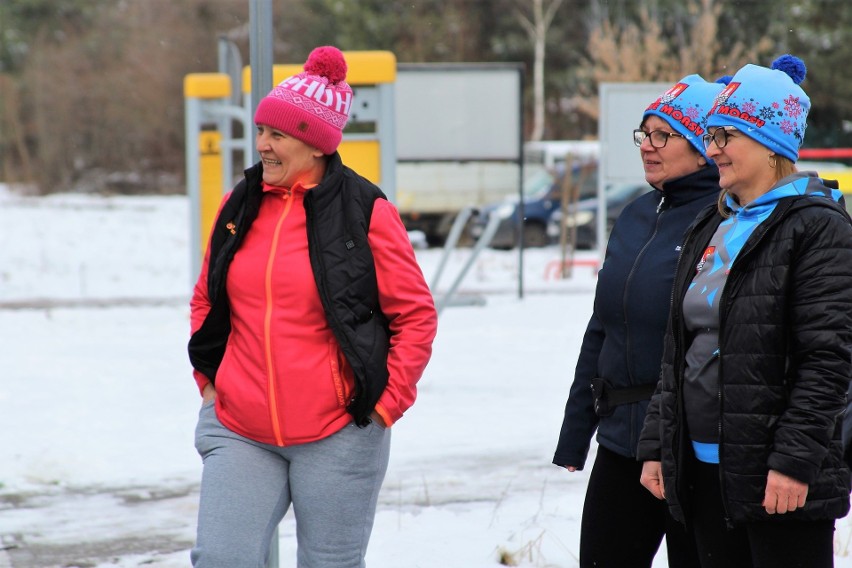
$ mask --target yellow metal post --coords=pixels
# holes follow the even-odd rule
[[[375,184],[380,185],[382,181],[381,176],[380,143],[375,140],[348,140],[344,139],[339,146],[338,150],[344,163],[350,166],[361,175]]]
[[[195,278],[198,274],[210,231],[223,191],[223,159],[221,151],[222,134],[218,131],[204,130],[204,126],[215,125],[216,121],[206,109],[207,105],[221,104],[230,96],[231,88],[229,75],[221,73],[196,73],[185,76],[184,80],[186,151],[186,169],[187,193],[190,200],[190,243],[198,243],[198,247],[193,246],[191,252],[191,278]]]
[[[200,249],[203,255],[206,250],[208,239],[222,196],[223,181],[222,176],[222,162],[221,145],[222,135],[217,131],[202,131],[199,135],[199,149],[200,153],[199,182],[200,230]]]
[[[225,98],[230,96],[231,90],[230,79],[228,75],[223,73],[193,73],[185,76],[184,81],[184,98],[212,99]]]

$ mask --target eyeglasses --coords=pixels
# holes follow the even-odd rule
[[[719,127],[711,133],[704,134],[702,138],[705,148],[705,149],[709,149],[711,142],[715,142],[716,146],[720,149],[725,147],[729,140],[730,136],[729,132],[738,130],[737,128],[730,126],[726,126],[724,127]]]
[[[633,132],[633,139],[634,143],[638,148],[642,143],[648,137],[653,148],[664,148],[671,137],[687,138],[683,135],[675,132],[668,132],[660,130],[655,130],[650,132],[646,132],[641,129],[635,129]]]

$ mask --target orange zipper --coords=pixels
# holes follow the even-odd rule
[[[272,277],[280,231],[284,221],[288,215],[293,201],[290,197],[289,189],[283,196],[285,203],[285,208],[278,220],[273,234],[272,243],[267,263],[265,281],[266,308],[264,322],[264,346],[266,360],[270,417],[276,442],[279,447],[284,445],[278,418],[277,399],[272,349],[271,323],[272,319],[273,303]]]

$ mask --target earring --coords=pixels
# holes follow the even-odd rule
[[[769,162],[770,167],[774,169],[777,165],[777,156],[774,154],[772,154],[768,156]]]

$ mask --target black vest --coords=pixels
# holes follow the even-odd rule
[[[388,376],[387,363],[389,332],[387,321],[379,306],[375,266],[367,238],[374,200],[386,197],[379,188],[342,164],[338,153],[330,156],[325,176],[320,184],[305,194],[309,256],[315,280],[328,323],[355,374],[355,389],[347,409],[360,427],[370,423],[369,416],[387,384]],[[244,237],[257,215],[262,197],[262,165],[258,163],[245,171],[245,178],[237,185],[215,221],[211,237],[208,273],[208,292],[211,308],[201,327],[193,334],[189,342],[189,355],[192,366],[213,382],[224,354],[230,330],[230,310],[225,285],[228,268]]]

